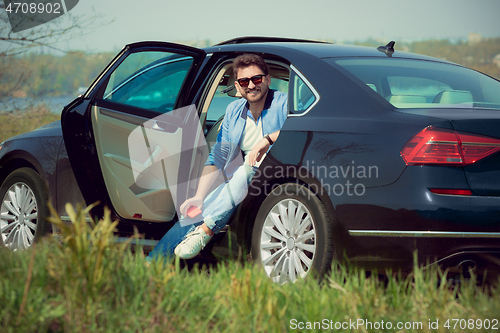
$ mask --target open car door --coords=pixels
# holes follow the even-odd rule
[[[142,220],[150,222],[163,222],[172,220],[176,212],[174,199],[184,200],[190,191],[184,190],[179,198],[173,195],[169,184],[176,184],[190,177],[189,172],[179,173],[180,161],[188,155],[194,161],[204,161],[206,149],[196,149],[205,143],[198,121],[196,108],[189,105],[192,83],[205,56],[204,51],[178,44],[155,42],[142,42],[128,45],[121,51],[96,80],[84,96],[70,104],[63,110],[62,119],[63,136],[74,173],[87,204],[99,201],[102,205],[93,213],[101,214],[103,206],[111,207],[117,217],[127,220]],[[185,147],[188,135],[191,149]]]

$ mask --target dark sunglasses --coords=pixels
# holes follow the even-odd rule
[[[237,81],[241,87],[247,87],[249,84],[250,80],[252,81],[254,85],[258,85],[262,83],[263,77],[267,76],[263,74],[259,75],[256,75],[250,78],[241,78],[237,80]]]

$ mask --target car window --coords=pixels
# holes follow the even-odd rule
[[[235,91],[235,88],[229,91],[233,93],[228,93],[227,89],[234,84],[234,80],[229,79],[232,74],[230,70],[221,80],[213,97],[207,112],[207,121],[216,121],[224,114],[228,105],[235,100],[241,98]],[[276,64],[268,64],[271,77],[271,83],[270,88],[286,93],[288,92],[288,69]]]
[[[305,112],[309,109],[317,102],[318,96],[315,94],[313,89],[305,82],[303,78],[293,71],[291,79],[292,85],[291,114],[300,114]]]
[[[396,96],[416,96],[425,97],[425,103],[432,103],[436,95],[445,90],[454,90],[448,84],[435,80],[417,77],[395,76],[388,76],[387,79],[391,93],[391,97]]]
[[[275,90],[280,91],[284,93],[288,93],[288,85],[289,87],[288,77],[283,77],[271,76],[271,83],[270,88]]]
[[[366,85],[379,94],[397,108],[416,108],[467,107],[489,108],[500,109],[500,82],[479,72],[457,65],[437,62],[412,59],[378,59],[370,58],[348,59],[332,59],[324,59],[329,63],[339,65],[362,81]]]
[[[224,93],[225,86],[218,86],[215,94],[212,100],[209,108],[207,112],[207,121],[214,121],[218,120],[221,116],[225,114],[226,109],[229,104],[235,100],[235,98],[231,97]]]
[[[104,99],[120,103],[155,111],[160,113],[164,113],[172,110],[181,87],[193,62],[193,58],[164,52],[143,52],[132,54],[123,61],[111,75],[104,94]]]

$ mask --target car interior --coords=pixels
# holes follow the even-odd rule
[[[201,109],[200,117],[200,121],[204,126],[207,142],[210,149],[216,141],[217,136],[220,129],[227,106],[233,101],[242,97],[234,87],[235,80],[232,68],[232,61],[228,61],[217,71],[211,84],[206,89],[204,102]],[[271,89],[275,89],[283,92],[288,93],[288,85],[290,73],[290,69],[284,64],[274,61],[266,60],[271,78]]]
[[[116,211],[124,218],[161,222],[169,221],[174,218],[179,204],[196,191],[198,179],[210,149],[215,142],[228,104],[240,97],[234,87],[234,80],[231,60],[224,63],[214,73],[204,92],[202,102],[197,112],[193,105],[176,110],[163,106],[172,104],[191,60],[185,57],[166,61],[160,60],[141,68],[124,81],[118,79],[113,86],[121,87],[126,94],[115,88],[103,97],[114,102],[116,106],[108,107],[94,106],[92,113],[92,120],[99,158],[109,196]],[[287,65],[274,61],[268,61],[269,71],[272,78],[271,88],[288,93],[288,81],[290,70]],[[148,119],[120,111],[123,104],[158,111],[158,117]],[[161,82],[176,82],[174,92],[167,90]],[[187,121],[193,114],[199,116],[199,121],[194,117],[195,123]],[[196,133],[195,138],[191,141],[192,133]]]

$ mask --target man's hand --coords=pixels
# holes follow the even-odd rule
[[[268,150],[270,146],[268,140],[264,138],[256,144],[248,155],[248,161],[250,166],[255,166],[256,162],[260,162],[260,161],[264,155]]]
[[[203,207],[203,199],[196,196],[186,200],[180,207],[180,211],[182,215],[186,217],[187,215],[187,210],[192,206],[194,206],[200,209]]]

